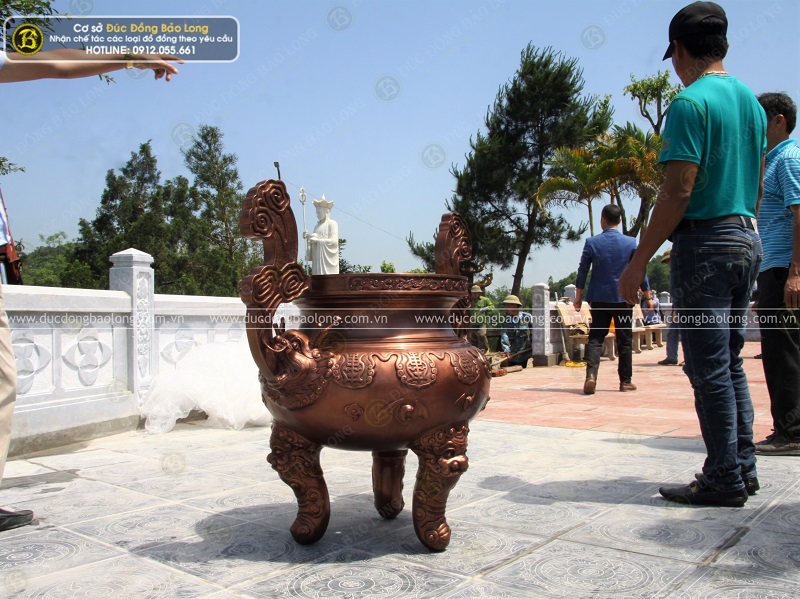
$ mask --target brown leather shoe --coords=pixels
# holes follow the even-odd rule
[[[620,391],[622,392],[633,391],[637,390],[637,387],[631,382],[623,382],[625,383],[620,383]]]
[[[596,376],[589,373],[586,378],[583,389],[584,394],[590,395],[595,393],[596,385]]]

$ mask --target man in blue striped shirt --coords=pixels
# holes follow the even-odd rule
[[[788,137],[796,125],[797,107],[790,97],[782,93],[765,93],[757,98],[767,114],[767,152],[764,177],[764,192],[758,215],[758,224],[763,247],[763,260],[758,278],[759,299],[757,308],[760,320],[763,366],[770,398],[774,432],[764,441],[756,443],[756,452],[765,455],[800,455],[800,332],[796,311],[800,305],[800,147],[797,141]]]

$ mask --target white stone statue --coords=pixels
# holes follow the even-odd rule
[[[334,203],[326,200],[323,193],[321,200],[314,200],[318,221],[313,233],[303,232],[306,240],[306,259],[312,263],[312,275],[339,274],[338,224],[329,217]]]

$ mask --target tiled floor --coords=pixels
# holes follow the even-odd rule
[[[681,367],[657,365],[665,356],[665,348],[655,348],[634,355],[633,382],[639,387],[635,393],[620,393],[616,362],[601,359],[596,394],[588,397],[582,393],[586,367],[535,368],[493,379],[491,401],[481,417],[487,419],[536,425],[625,433],[632,435],[654,435],[676,437],[698,437],[700,432],[694,408],[694,398],[689,382]],[[746,343],[742,353],[756,413],[755,431],[757,439],[763,439],[771,430],[769,402],[761,361],[753,357],[760,352],[760,343]]]
[[[691,435],[693,408],[679,369],[647,365],[661,358],[655,351],[636,355],[636,383],[651,390],[625,394],[614,390],[613,364],[603,362],[598,393],[590,398],[576,392],[583,372],[565,367],[529,370],[493,380],[491,405],[470,427],[469,468],[451,494],[447,513],[454,534],[447,552],[431,554],[415,539],[409,507],[394,521],[382,521],[372,506],[369,454],[324,449],[322,460],[332,500],[332,519],[324,539],[312,546],[298,546],[287,532],[296,510],[293,493],[267,465],[269,429],[219,430],[202,423],[182,425],[166,435],[125,434],[9,462],[0,496],[4,505],[35,510],[36,524],[0,534],[0,596],[41,598],[206,597],[218,599],[277,597],[397,598],[404,597],[668,597],[672,598],[797,597],[800,593],[800,458],[779,457],[758,461],[762,490],[741,509],[676,506],[659,499],[657,485],[666,482],[688,482],[703,461],[702,444]],[[761,420],[764,406],[756,375],[761,363],[747,359]],[[409,505],[416,465],[408,460],[405,497]],[[569,420],[570,405],[598,415]],[[546,418],[560,425],[536,425]]]

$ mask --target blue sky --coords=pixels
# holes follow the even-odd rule
[[[280,161],[281,173],[294,200],[301,184],[312,199],[323,195],[336,203],[332,214],[347,241],[346,260],[378,268],[384,259],[404,271],[418,266],[404,240],[411,231],[418,240],[430,240],[454,188],[450,165],[463,165],[470,138],[478,129],[501,84],[513,76],[526,43],[551,47],[579,60],[586,81],[585,94],[611,94],[617,123],[633,120],[643,127],[647,125],[623,90],[632,73],[641,78],[672,66],[661,59],[666,48],[668,22],[687,0],[425,0],[306,0],[302,2],[267,0],[70,0],[53,4],[61,12],[89,11],[92,15],[230,15],[240,21],[240,54],[236,63],[187,63],[170,83],[137,77],[140,71],[118,71],[110,87],[96,78],[67,81],[43,81],[3,86],[0,102],[4,116],[2,154],[27,170],[0,180],[15,237],[35,246],[39,236],[63,231],[75,238],[79,218],[94,218],[108,169],[119,169],[142,142],[150,139],[164,180],[186,172],[178,146],[200,124],[218,125],[224,134],[227,151],[239,155],[239,172],[246,188],[276,175],[273,161]],[[740,0],[721,3],[728,13],[731,48],[724,65],[756,92],[783,91],[800,100],[800,4],[793,0]],[[524,285],[562,277],[577,269],[582,243],[571,243],[558,250],[536,249],[525,269]],[[575,225],[587,218],[584,208],[563,212]],[[495,272],[495,283],[511,285],[511,273]],[[308,226],[313,229],[314,210],[307,210]],[[296,219],[302,224],[301,207],[295,202]]]

